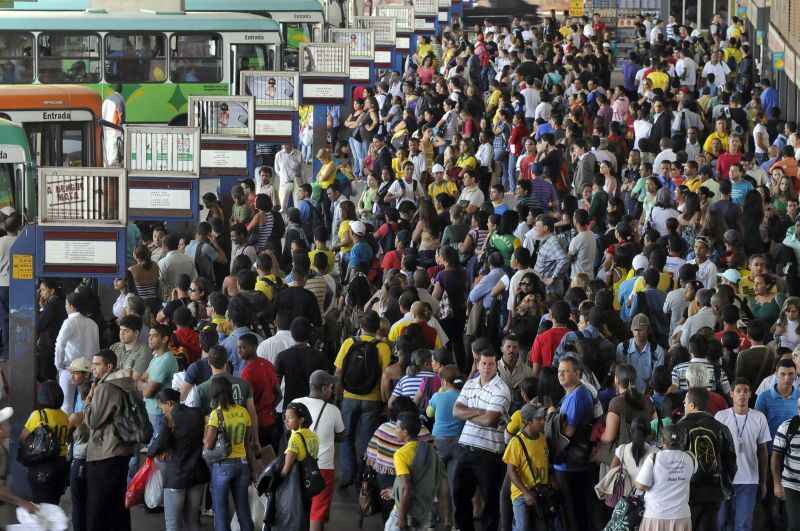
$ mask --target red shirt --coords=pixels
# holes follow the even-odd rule
[[[393,250],[386,253],[383,258],[381,262],[381,269],[385,272],[391,269],[402,269],[402,259],[399,254],[397,250]]]
[[[519,175],[519,179],[524,180],[532,180],[532,168],[536,161],[536,154],[528,154],[523,157],[519,165],[520,170]]]
[[[178,327],[174,333],[175,345],[176,348],[183,348],[186,354],[187,362],[190,364],[200,359],[202,354],[202,349],[199,338],[198,332],[190,328],[182,328]]]
[[[532,366],[535,363],[542,367],[552,365],[554,354],[564,335],[568,333],[569,329],[565,327],[554,327],[536,336],[529,355],[529,361]]]
[[[279,384],[275,368],[269,361],[259,357],[256,357],[247,362],[241,373],[241,378],[248,382],[252,388],[254,401],[258,419],[259,427],[267,427],[272,426],[275,422],[275,408],[277,403],[275,391]]]
[[[744,350],[750,348],[751,345],[749,340],[745,334],[737,330],[735,331],[739,337],[740,341],[739,350]],[[722,330],[714,334],[715,339],[720,342],[722,341],[722,337],[726,330]]]
[[[717,161],[717,167],[718,179],[729,180],[729,170],[732,165],[740,162],[742,158],[742,154],[732,154],[724,151],[719,157]]]

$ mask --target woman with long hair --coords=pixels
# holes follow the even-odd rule
[[[631,423],[630,428],[631,441],[617,447],[610,465],[611,470],[621,466],[619,473],[624,474],[624,485],[623,496],[629,496],[635,494],[637,490],[634,483],[645,460],[652,454],[656,452],[657,448],[647,442],[651,432],[650,425],[647,420],[637,416]]]
[[[794,350],[800,342],[800,297],[789,297],[784,302],[777,321],[774,326],[773,333],[779,347],[786,348]]]
[[[269,196],[265,194],[257,194],[255,203],[256,213],[248,224],[247,229],[256,250],[259,253],[266,249],[269,242],[273,237],[273,232],[275,228],[275,215],[273,211],[273,203]]]
[[[215,448],[218,430],[224,430],[231,445],[231,450],[224,460],[211,465],[211,491],[215,531],[230,531],[231,516],[229,511],[228,498],[232,495],[236,513],[242,531],[255,531],[249,503],[248,493],[251,477],[253,458],[250,449],[250,443],[253,439],[253,430],[249,412],[243,407],[234,403],[232,382],[225,378],[212,378],[210,386],[210,398],[217,406],[210,414],[203,441],[205,449]]]
[[[749,256],[762,253],[766,251],[765,241],[767,236],[762,233],[762,226],[765,216],[764,201],[760,193],[755,190],[750,190],[745,196],[744,200],[741,206],[742,213],[741,218],[742,227],[746,229],[742,231],[742,241],[745,253]]]
[[[302,462],[309,458],[317,459],[319,450],[319,437],[310,429],[313,419],[309,410],[302,402],[292,402],[286,406],[284,414],[284,421],[286,429],[290,434],[284,456],[284,462],[280,475],[285,478],[291,474],[295,466],[300,466]],[[304,515],[301,519],[300,528],[292,528],[298,531],[309,530],[311,506],[311,497],[302,489],[301,496]],[[281,528],[272,526],[276,531]]]
[[[140,244],[134,250],[133,255],[136,263],[128,269],[133,280],[133,287],[136,293],[141,297],[155,314],[162,303],[159,297],[159,285],[160,271],[155,262],[151,260],[151,254],[149,249],[145,244]]]
[[[433,297],[440,301],[440,323],[445,332],[452,340],[447,344],[451,346],[456,363],[464,374],[469,370],[471,362],[467,357],[463,337],[463,331],[466,323],[467,295],[469,288],[467,274],[461,264],[458,251],[454,247],[444,246],[439,248],[436,255],[436,262],[444,268],[434,277]]]
[[[699,196],[697,194],[687,190],[683,192],[684,200],[683,207],[683,211],[677,219],[680,226],[680,233],[682,237],[686,242],[689,248],[693,248],[695,237],[697,236],[701,226],[701,216]]]
[[[788,202],[791,200],[797,200],[797,195],[794,184],[792,179],[782,174],[782,170],[777,169],[772,173],[780,173],[777,184],[770,189],[772,194],[772,204],[775,210],[781,215],[785,215],[786,213]]]
[[[424,199],[420,201],[416,217],[417,221],[412,236],[412,241],[418,249],[418,261],[420,266],[427,268],[435,264],[435,254],[439,246],[442,230],[437,213],[431,200]]]
[[[617,396],[611,400],[606,418],[605,428],[600,440],[604,444],[613,448],[631,441],[630,424],[635,418],[640,417],[649,423],[652,412],[652,405],[649,401],[636,387],[636,371],[631,365],[620,364],[615,367],[614,382]]]
[[[779,318],[783,304],[784,296],[773,289],[775,285],[775,280],[771,275],[762,274],[752,277],[754,294],[747,298],[747,305],[754,319],[760,319],[767,327],[771,327]]]

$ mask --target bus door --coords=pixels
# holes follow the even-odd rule
[[[81,109],[73,110],[27,111],[0,111],[0,116],[22,124],[28,138],[33,162],[38,167],[74,167],[95,165],[95,119],[90,111]]]
[[[275,70],[276,64],[276,46],[272,44],[231,43],[229,51],[231,68],[230,71],[230,95],[239,95],[240,75],[242,71],[271,71]]]
[[[24,197],[26,186],[25,182],[27,166],[25,159],[25,152],[20,146],[14,145],[0,144],[0,209],[7,207],[14,207],[21,212],[25,213],[29,205],[20,203],[19,199]]]

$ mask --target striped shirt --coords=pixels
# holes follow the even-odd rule
[[[260,252],[266,249],[268,243],[272,235],[274,220],[274,213],[270,212],[263,213],[262,222],[255,226],[253,230],[255,233],[255,249]]]
[[[773,444],[773,451],[784,456],[781,485],[786,489],[791,489],[795,491],[800,491],[800,432],[797,432],[792,435],[791,440],[788,440],[788,430],[792,419],[790,418],[781,424],[776,432]]]
[[[487,385],[481,385],[479,376],[469,380],[465,384],[456,402],[470,408],[476,408],[500,413],[502,418],[507,416],[511,398],[511,392],[498,373]],[[459,439],[459,444],[483,449],[494,453],[501,454],[504,448],[504,441],[503,430],[500,426],[492,428],[480,426],[468,420],[466,423]]]
[[[397,383],[392,393],[392,396],[405,396],[413,399],[425,380],[431,380],[435,379],[437,375],[430,371],[418,371],[414,376],[407,375],[402,377]]]
[[[688,391],[689,385],[686,376],[690,364],[701,364],[705,370],[706,374],[706,388],[711,391],[717,391],[724,394],[730,394],[731,388],[728,378],[724,371],[719,367],[710,362],[704,358],[693,358],[688,362],[680,363],[673,368],[672,373],[672,383],[678,386],[681,391]]]

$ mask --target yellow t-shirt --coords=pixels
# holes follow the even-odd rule
[[[456,162],[456,166],[464,170],[475,170],[478,166],[478,161],[474,156],[470,155],[460,155]]]
[[[245,441],[247,430],[252,424],[249,412],[243,407],[238,405],[234,405],[225,410],[223,410],[219,407],[212,411],[209,417],[208,425],[219,429],[219,419],[216,411],[222,410],[224,425],[224,429],[231,443],[231,453],[226,457],[230,459],[242,459],[246,457]]]
[[[383,341],[378,341],[377,348],[380,362],[381,372],[391,363],[391,351],[389,346]],[[345,390],[343,396],[346,398],[369,401],[381,401],[380,390],[380,382],[378,382],[373,391],[365,395],[356,395]],[[352,337],[346,339],[342,344],[335,360],[334,364],[337,369],[342,369],[344,360],[348,353],[354,342]],[[364,341],[376,341],[375,337],[368,335],[361,335],[360,339]]]
[[[536,439],[531,439],[522,433],[518,436],[514,436],[507,446],[502,461],[515,467],[520,478],[526,487],[532,488],[538,485],[544,485],[548,483],[549,456],[544,434],[539,434]],[[523,494],[512,482],[511,487],[511,497],[512,501]],[[530,458],[531,470],[522,447],[523,442]]]
[[[46,425],[51,428],[59,441],[61,445],[61,450],[60,455],[66,458],[68,451],[68,417],[62,410],[56,409],[44,408],[45,415],[47,419]],[[45,424],[39,410],[35,410],[30,415],[23,428],[31,433],[40,426]]]
[[[497,107],[500,103],[502,95],[502,91],[498,89],[493,91],[489,96],[486,103],[487,109],[497,109]]]
[[[723,60],[727,63],[730,57],[733,57],[737,65],[740,62],[743,56],[741,49],[731,47],[727,47],[723,49]]]
[[[323,165],[320,170],[317,177],[319,186],[321,189],[326,190],[335,180],[336,176],[335,163],[332,161]],[[328,178],[324,178],[325,174]]]
[[[648,74],[647,78],[650,79],[653,85],[653,89],[661,89],[662,91],[666,91],[669,85],[669,76],[663,72],[657,71],[653,71]]]
[[[233,328],[230,322],[222,315],[217,314],[213,314],[211,320],[217,327],[217,331],[224,335],[229,335]]]
[[[672,281],[672,274],[660,271],[659,282],[656,289],[664,293],[668,293],[671,289],[673,284]],[[646,284],[643,277],[639,277],[635,282],[631,294],[632,296],[640,292],[645,291],[646,288]]]
[[[350,225],[350,220],[342,220],[339,225],[338,230],[338,235],[339,241],[344,241],[344,240],[348,233]],[[340,251],[343,253],[349,252],[352,246],[341,246]]]
[[[393,158],[391,163],[392,169],[396,179],[402,179],[403,175],[403,166],[408,159],[401,160],[397,157]]]
[[[278,280],[274,274],[270,274],[263,277],[258,277],[256,283],[255,287],[255,291],[259,291],[265,295],[270,302],[274,296],[274,291],[273,286],[266,280],[268,280],[274,284],[278,284]]]
[[[318,458],[319,440],[317,435],[309,429],[304,427],[299,430],[293,430],[288,440],[285,453],[294,453],[298,461],[303,461],[306,457],[306,446],[314,459]],[[303,440],[301,440],[301,435],[305,442],[305,447],[303,444]]]
[[[396,342],[402,333],[404,329],[412,324],[416,321],[406,320],[401,320],[394,324],[390,329],[387,339],[392,343]],[[442,347],[441,339],[437,332],[434,348],[438,349]]]
[[[727,134],[721,134],[715,131],[707,137],[703,145],[703,150],[708,153],[711,153],[711,149],[714,139],[719,139],[722,147],[722,151],[728,151],[728,146],[729,138]]]
[[[419,44],[417,47],[417,55],[420,65],[423,61],[423,59],[427,57],[433,50],[432,44]]]
[[[428,187],[428,193],[429,197],[433,199],[437,197],[439,194],[444,193],[449,195],[452,197],[457,198],[459,194],[457,185],[451,181],[446,180],[441,183],[432,182]]]
[[[406,443],[396,451],[393,457],[395,470],[397,476],[410,475],[411,471],[411,467],[417,450],[417,441],[410,441]]]
[[[521,410],[517,410],[512,414],[506,427],[506,431],[511,435],[515,435],[519,432],[522,427]]]
[[[333,251],[326,249],[316,249],[309,252],[308,254],[311,265],[313,266],[314,262],[314,257],[319,253],[325,254],[328,258],[328,266],[326,271],[321,271],[320,274],[325,274],[330,273],[333,269],[334,264],[335,260],[335,254]]]

